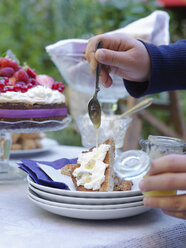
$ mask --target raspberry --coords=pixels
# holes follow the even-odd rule
[[[3,57],[1,58],[0,59],[0,68],[10,67],[14,69],[14,70],[18,70],[18,66],[17,62],[14,61],[8,58]]]
[[[17,82],[18,81],[27,82],[29,78],[28,74],[26,74],[28,73],[23,70],[20,70],[16,72],[14,76],[15,76]]]
[[[7,77],[11,77],[13,74],[15,70],[11,67],[3,67],[5,68],[1,68],[0,71],[0,76]]]

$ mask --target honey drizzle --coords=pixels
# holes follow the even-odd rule
[[[96,148],[98,148],[98,128],[95,127],[95,131],[96,143]]]

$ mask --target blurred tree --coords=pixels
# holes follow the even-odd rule
[[[16,55],[20,61],[25,61],[33,67],[35,67],[38,73],[47,73],[59,79],[60,75],[48,56],[45,51],[45,46],[62,39],[73,38],[88,38],[95,34],[116,29],[129,23],[139,18],[147,15],[155,9],[155,1],[150,0],[148,4],[142,3],[138,3],[134,4],[131,0],[122,1],[118,0],[99,1],[91,0],[37,0],[30,0],[26,1],[22,0],[0,0],[0,24],[1,28],[0,43],[0,49],[1,53],[5,52],[7,49],[11,49]]]

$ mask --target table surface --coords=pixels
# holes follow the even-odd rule
[[[166,247],[173,248],[179,248],[186,247],[186,220],[178,219],[164,215],[160,210],[154,209],[137,216],[113,220],[84,220],[69,218],[53,214],[40,208],[30,201],[27,195],[27,182],[13,185],[0,185],[0,248],[18,248],[41,247],[86,248],[97,248],[101,247],[114,248],[144,248],[148,247],[155,248],[162,248]],[[30,155],[29,159],[52,161],[63,157],[70,158],[75,157],[84,149],[80,147],[64,146],[55,146],[45,153]],[[11,158],[11,162],[15,164],[19,160]]]

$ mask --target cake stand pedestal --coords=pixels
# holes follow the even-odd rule
[[[67,127],[71,121],[71,117],[67,116],[64,120],[60,121],[54,120],[49,120],[41,122],[31,121],[28,120],[24,121],[10,122],[0,121],[0,184],[6,184],[19,183],[23,181],[26,177],[26,173],[20,169],[14,166],[11,166],[9,159],[10,151],[12,142],[12,138],[11,133],[29,133],[38,132],[55,131],[63,129]]]

